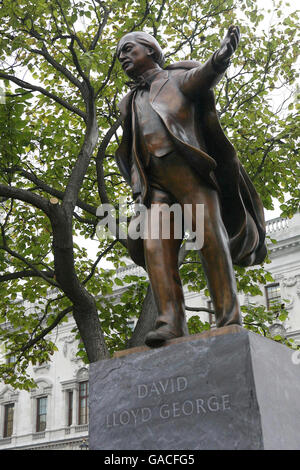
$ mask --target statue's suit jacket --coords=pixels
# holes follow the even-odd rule
[[[183,156],[188,164],[219,192],[222,216],[229,237],[232,259],[235,264],[245,266],[261,263],[266,256],[265,235],[265,223],[262,203],[254,187],[239,160],[233,146],[223,132],[216,112],[213,88],[221,78],[223,74],[216,71],[211,58],[203,65],[193,61],[187,61],[174,64],[158,74],[151,84],[150,93],[150,104],[165,125],[177,151]],[[122,141],[116,153],[116,160],[121,172],[128,183],[131,184],[132,171],[136,172],[139,181],[142,202],[146,203],[149,195],[149,187],[146,173],[138,154],[137,130],[133,131],[133,102],[134,92],[130,91],[119,104],[123,123],[123,136]],[[143,264],[141,253],[143,249],[141,240],[137,240],[133,243],[129,239],[130,255],[139,264]],[[204,139],[205,145],[203,150],[200,141]],[[162,147],[160,155],[165,154]]]

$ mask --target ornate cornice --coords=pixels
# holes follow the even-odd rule
[[[300,246],[300,237],[292,237],[292,238],[284,240],[278,241],[278,243],[273,245],[268,245],[268,250],[271,256],[281,254],[282,251],[288,250],[296,248]]]

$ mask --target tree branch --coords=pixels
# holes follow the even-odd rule
[[[98,138],[98,128],[95,109],[94,106],[89,111],[88,122],[86,131],[84,141],[75,164],[68,182],[63,199],[63,207],[68,210],[69,215],[73,213],[78,197],[79,192],[83,181],[92,155],[96,146]]]
[[[42,42],[42,49],[29,48],[29,51],[43,56],[54,68],[60,72],[72,83],[80,89],[82,89],[82,85],[80,81],[63,65],[55,60],[51,55],[45,45],[45,38],[38,33],[32,26],[30,30],[22,30],[27,34]],[[71,39],[73,39],[75,35],[70,35]]]
[[[82,283],[84,285],[92,278],[95,272],[97,266],[100,261],[113,247],[117,242],[119,240],[115,239],[97,258],[92,267],[90,273]]]
[[[51,195],[61,200],[63,200],[65,193],[64,191],[61,191],[51,187],[39,178],[32,172],[27,171],[22,168],[18,167],[12,168],[4,168],[5,172],[13,173],[17,171],[19,173],[25,178],[35,184],[37,188],[42,190]],[[97,208],[79,199],[76,202],[76,206],[89,213],[93,215],[96,215]]]
[[[76,69],[81,77],[82,77],[84,81],[90,90],[92,90],[92,87],[90,81],[88,77],[83,71],[78,59],[77,55],[74,48],[74,36],[72,36],[71,41],[69,47]],[[82,85],[81,83],[81,90],[83,90]]]
[[[27,266],[34,272],[35,272],[37,276],[42,278],[43,279],[48,283],[54,287],[59,287],[59,285],[48,277],[41,271],[36,268],[33,263],[30,262],[24,257],[18,253],[11,249],[5,244],[4,245],[0,245],[0,250],[3,250],[15,258],[19,260]]]
[[[12,75],[6,74],[0,71],[0,78],[5,79],[11,81],[21,87],[25,89],[29,89],[30,90],[39,92],[48,97],[52,99],[70,111],[71,111],[81,117],[86,121],[87,119],[87,114],[76,107],[72,105],[64,99],[59,97],[56,95],[39,86],[33,85]]]
[[[0,282],[4,282],[17,279],[23,279],[29,277],[42,277],[41,274],[45,277],[48,278],[54,277],[54,271],[42,271],[40,272],[32,270],[24,270],[16,272],[3,274],[4,275],[0,275]]]
[[[211,314],[215,314],[214,310],[208,308],[202,307],[191,307],[185,306],[185,309],[189,311],[204,312],[210,313]]]
[[[44,198],[33,193],[27,190],[25,190],[11,186],[7,186],[0,183],[0,196],[9,198],[16,199],[29,203],[34,206],[41,210],[46,214],[49,215],[49,210],[48,201]]]
[[[73,310],[73,306],[70,306],[65,309],[59,314],[57,316],[53,322],[38,335],[25,344],[22,348],[15,350],[11,351],[11,355],[12,353],[14,355],[19,353],[20,355],[16,362],[21,358],[22,354],[36,344],[55,328],[65,316]]]
[[[96,166],[98,185],[98,191],[100,199],[103,205],[110,202],[105,188],[105,184],[103,166],[103,161],[105,156],[105,152],[108,145],[110,141],[114,134],[121,124],[122,120],[120,116],[108,131],[104,137],[99,147],[96,158]]]
[[[113,68],[115,64],[117,57],[116,53],[115,53],[112,59],[112,61],[107,72],[104,80],[98,90],[96,91],[95,96],[96,97],[100,94],[108,82],[109,82]]]
[[[90,51],[94,50],[103,31],[108,19],[110,10],[109,11],[103,3],[101,5],[104,10],[104,16],[102,22],[101,22],[96,9],[95,4],[94,7],[95,11],[99,24],[97,32],[93,39],[89,48]]]

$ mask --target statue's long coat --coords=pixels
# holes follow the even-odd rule
[[[245,266],[262,263],[266,255],[265,236],[265,223],[262,203],[253,185],[240,162],[233,146],[223,132],[216,111],[214,95],[212,89],[223,75],[215,71],[211,58],[203,65],[193,61],[181,62],[168,67],[155,78],[150,87],[150,103],[165,125],[176,149],[197,172],[219,192],[223,221],[229,237],[231,254],[234,264]],[[123,120],[123,136],[121,144],[116,153],[116,159],[121,172],[129,184],[131,184],[132,164],[132,152],[135,147],[135,136],[132,131],[132,99],[135,93],[130,91],[119,104]],[[148,189],[147,176],[138,155],[135,152],[133,160],[134,170],[137,174],[140,182],[142,201],[147,201]],[[134,261],[143,266],[143,251],[142,240],[129,241],[129,251]],[[205,150],[190,144],[189,136],[192,132],[200,134],[200,129],[205,142]]]

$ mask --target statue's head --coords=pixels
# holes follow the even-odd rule
[[[133,32],[125,35],[119,42],[117,48],[117,56],[126,74],[131,77],[135,77],[140,75],[148,69],[154,66],[162,67],[164,64],[164,56],[161,48],[156,39],[149,34],[144,32]]]

